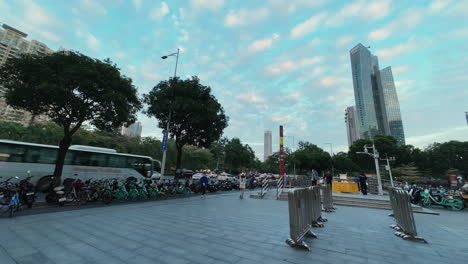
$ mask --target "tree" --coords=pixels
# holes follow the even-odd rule
[[[335,171],[338,172],[343,173],[347,173],[356,172],[360,170],[359,166],[352,161],[348,156],[348,154],[343,152],[339,152],[333,156],[333,162],[335,167]]]
[[[362,169],[367,171],[371,171],[375,170],[375,167],[373,158],[365,154],[359,154],[356,152],[363,152],[364,150],[364,145],[372,145],[372,141],[365,139],[360,139],[355,141],[354,141],[352,145],[350,146],[348,154],[348,157]]]
[[[40,55],[24,54],[17,58],[9,59],[0,69],[0,85],[4,86],[6,102],[15,108],[22,108],[34,114],[45,113],[63,129],[63,136],[59,143],[59,148],[54,175],[58,182],[61,178],[65,157],[72,141],[72,137],[80,128],[84,121],[97,128],[106,130],[133,123],[136,119],[136,114],[141,108],[141,103],[131,79],[121,75],[119,69],[109,60],[101,61],[97,59],[93,59],[77,52],[69,51],[60,51],[44,56]]]
[[[239,138],[233,138],[225,144],[225,167],[227,167],[231,173],[236,173],[240,172],[243,168],[250,168],[254,165],[255,159],[255,155],[253,151],[248,144],[243,145]]]
[[[302,141],[298,143],[298,148],[295,153],[287,156],[295,156],[296,162],[296,168],[299,168],[299,171],[303,173],[311,169],[314,169],[318,171],[322,171],[331,168],[331,158],[329,153],[320,148],[316,145],[308,142],[302,142]]]
[[[194,77],[184,80],[177,78],[159,82],[149,93],[144,95],[144,100],[148,107],[145,112],[149,117],[156,117],[159,121],[158,126],[164,130],[167,124],[170,110],[172,113],[169,129],[169,136],[176,141],[177,157],[176,167],[180,168],[181,164],[183,147],[185,145],[191,145],[208,148],[212,142],[217,141],[221,136],[228,123],[228,117],[226,116],[222,107],[217,100],[211,93],[211,88],[207,86],[202,85],[198,77]]]

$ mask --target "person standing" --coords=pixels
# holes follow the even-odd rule
[[[204,173],[203,175],[200,179],[200,183],[201,191],[202,192],[201,195],[202,198],[205,198],[205,195],[207,187],[209,182],[208,183],[208,179]]]
[[[359,184],[361,191],[363,195],[367,195],[367,178],[365,174],[363,173],[365,172],[361,172],[359,176]]]
[[[328,186],[329,184],[331,188],[332,186],[333,176],[329,170],[327,172],[326,170],[325,177],[325,181]]]
[[[312,186],[317,186],[317,183],[319,178],[318,174],[316,170],[312,169]]]
[[[240,199],[243,199],[243,197],[246,186],[247,181],[246,177],[244,173],[243,172],[240,176],[239,186],[240,192]]]

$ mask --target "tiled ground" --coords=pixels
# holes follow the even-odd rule
[[[429,244],[405,241],[393,235],[394,231],[388,227],[394,221],[388,215],[389,211],[350,207],[339,207],[335,213],[323,214],[329,219],[324,228],[314,229],[320,239],[306,239],[313,250],[309,252],[291,248],[284,243],[289,233],[287,201],[249,199],[239,200],[236,193],[208,196],[205,200],[198,197],[171,200],[119,205],[61,212],[21,216],[11,219],[0,218],[0,264],[19,263],[68,263],[72,264],[85,263],[198,263],[202,264],[217,263],[401,263],[464,263],[468,258],[468,211],[456,212],[441,210],[441,216],[415,214],[420,235],[428,240]]]

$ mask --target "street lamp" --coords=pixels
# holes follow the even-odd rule
[[[294,136],[283,136],[286,137],[292,137],[293,141],[293,165],[294,175],[296,175],[296,171],[295,160],[295,140]]]
[[[378,183],[378,193],[379,195],[383,195],[383,192],[381,179],[379,165],[379,155],[378,151],[375,147],[375,145],[373,142],[372,146],[370,146],[364,145],[364,152],[356,152],[356,154],[366,154],[374,158],[376,170],[377,177]],[[368,148],[372,148],[373,149],[373,153],[369,153],[368,150]]]
[[[167,151],[167,143],[169,130],[172,113],[172,110],[173,98],[171,98],[170,107],[168,118],[165,131],[164,130],[162,146],[163,154],[161,168],[161,177],[164,176],[166,159]],[[171,56],[175,56],[176,57],[176,61],[174,73],[174,79],[177,75],[177,70],[179,54],[179,49],[178,47],[177,52],[167,55],[161,57],[161,59],[166,59]]]
[[[385,160],[387,161],[387,165],[385,167],[386,169],[389,173],[390,178],[391,186],[394,187],[394,185],[391,169],[389,161],[395,161],[395,157],[391,157],[389,158],[386,154],[386,158],[381,159],[381,160]]]
[[[333,148],[332,150],[333,143],[324,143],[324,145],[330,145],[330,149],[331,163],[332,171],[332,175],[335,176],[334,171],[333,158],[332,160],[333,156]]]

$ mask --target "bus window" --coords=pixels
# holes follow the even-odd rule
[[[108,165],[109,167],[120,168],[125,168],[126,166],[126,157],[122,156],[114,155],[110,155],[108,161]]]
[[[151,160],[143,158],[132,157],[128,157],[127,160],[127,166],[128,168],[132,168],[139,172],[142,175],[146,177],[148,177],[148,171],[151,171]]]
[[[56,160],[57,150],[53,149],[36,147],[27,147],[25,155],[25,162],[32,163],[34,163],[55,164]]]
[[[93,152],[90,156],[89,162],[90,162],[89,166],[95,166],[104,167],[108,166],[108,156],[104,154],[94,153]]]
[[[75,154],[74,165],[89,166],[90,166],[90,158],[91,154],[87,152],[80,151],[76,151]]]
[[[4,144],[0,145],[0,160],[4,161],[13,162],[23,162],[25,153],[25,148],[22,146],[11,144]]]

